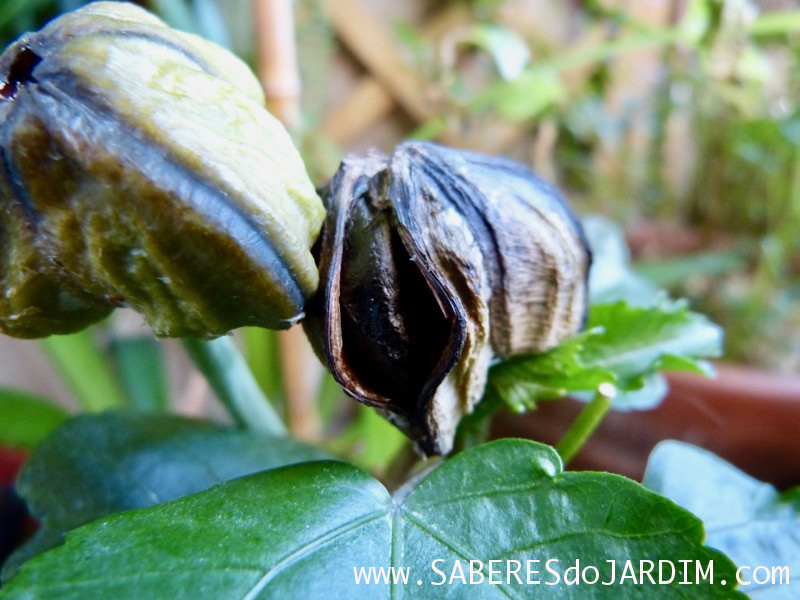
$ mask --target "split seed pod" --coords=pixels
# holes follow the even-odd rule
[[[261,87],[244,64],[227,51],[195,36],[175,31],[142,9],[128,3],[98,2],[65,16],[14,43],[0,58],[0,288],[0,331],[21,338],[76,331],[105,316],[114,306],[127,305],[137,309],[160,336],[214,337],[244,324],[282,329],[299,319],[319,280],[310,250],[324,218],[324,209],[285,130],[265,109]]]
[[[527,167],[509,160],[441,147],[430,143],[411,142],[400,145],[390,157],[378,154],[347,157],[326,190],[327,216],[319,246],[320,290],[310,305],[305,326],[314,345],[346,392],[357,400],[377,408],[430,455],[450,452],[458,420],[472,409],[483,393],[491,359],[547,350],[583,327],[587,310],[587,277],[591,258],[580,226],[556,190],[540,180]]]

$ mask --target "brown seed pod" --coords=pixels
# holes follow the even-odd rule
[[[99,2],[59,18],[39,32],[25,36],[0,55],[0,287],[0,332],[22,338],[75,331],[105,316],[117,304],[137,308],[159,335],[213,337],[242,325],[284,328],[301,318],[306,300],[315,291],[319,277],[310,251],[325,214],[299,156],[282,126],[265,109],[261,87],[246,66],[229,52],[195,36],[175,31],[147,12],[129,3]]]
[[[492,358],[545,351],[582,328],[587,310],[587,281],[590,256],[582,230],[558,192],[518,162],[411,141],[398,147],[390,157],[377,154],[347,157],[329,185],[326,197],[328,212],[319,247],[320,288],[305,323],[310,338],[346,392],[359,401],[378,408],[429,455],[449,452],[458,422],[481,398]]]

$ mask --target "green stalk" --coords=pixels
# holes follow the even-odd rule
[[[566,465],[581,449],[597,428],[610,408],[612,400],[611,394],[607,395],[598,390],[590,403],[586,405],[555,448],[561,456]]]
[[[90,412],[98,412],[109,409],[125,407],[126,402],[120,388],[118,380],[102,352],[93,339],[92,330],[88,329],[74,334],[44,338],[41,343],[52,363],[83,408]]]
[[[772,12],[761,15],[750,25],[749,30],[750,34],[754,36],[772,36],[786,34],[800,31],[800,11],[794,10],[779,12]]]
[[[274,406],[281,414],[285,413],[285,397],[283,383],[283,373],[281,367],[281,360],[276,331],[253,327],[248,327],[243,329],[246,360],[253,376],[266,396],[272,401]]]
[[[560,70],[576,67],[580,67],[609,59],[619,55],[646,48],[671,45],[686,39],[686,34],[679,24],[678,26],[654,30],[645,30],[586,48],[565,53],[557,58],[538,66],[550,67]],[[770,13],[760,16],[749,26],[748,31],[752,36],[770,36],[800,32],[800,11],[791,11]]]
[[[110,353],[114,360],[121,384],[121,388],[124,392],[131,407],[142,412],[167,412],[169,404],[168,400],[167,377],[165,372],[163,352],[158,341],[150,335],[120,335],[110,340]]]
[[[635,50],[668,45],[679,42],[685,35],[681,29],[676,27],[638,33],[622,37],[586,48],[566,53],[555,59],[546,62],[539,66],[553,68],[557,70],[561,70],[573,68],[604,61],[619,55],[628,53]]]
[[[235,345],[231,337],[221,337],[209,342],[188,338],[182,340],[184,346],[195,365],[205,376],[220,400],[226,407],[236,422],[253,431],[276,436],[287,435],[286,427],[256,381],[245,360]]]
[[[795,149],[795,154],[790,186],[789,197],[787,201],[786,208],[778,218],[775,227],[781,240],[785,245],[787,249],[791,247],[792,243],[796,243],[796,225],[800,220],[800,150]]]

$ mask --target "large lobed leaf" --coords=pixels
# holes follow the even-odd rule
[[[61,542],[65,532],[96,519],[118,511],[150,506],[207,489],[216,484],[244,475],[293,463],[330,458],[328,454],[285,437],[268,437],[254,433],[173,416],[107,412],[100,415],[83,415],[68,421],[37,447],[20,475],[17,488],[43,526],[36,537],[11,558],[2,573],[5,580],[15,572],[20,562]]]
[[[741,574],[743,585],[741,589],[759,600],[794,600],[800,596],[800,581],[789,576],[800,572],[800,486],[780,494],[772,485],[758,481],[708,451],[678,441],[666,441],[657,446],[651,455],[645,475],[644,486],[666,496],[702,519],[706,527],[708,544],[725,552],[739,565],[746,568]],[[772,581],[773,569],[777,569],[775,585]],[[757,583],[770,577],[769,583]]]
[[[509,598],[545,596],[555,598],[739,598],[733,587],[733,566],[725,556],[702,545],[703,531],[700,521],[668,500],[622,477],[597,473],[562,473],[559,458],[551,448],[523,440],[502,440],[476,447],[443,463],[420,481],[390,495],[377,480],[348,464],[326,461],[292,465],[227,482],[204,492],[150,508],[115,514],[69,533],[65,544],[33,559],[0,592],[2,599],[45,597],[70,598],[405,598]],[[556,577],[545,569],[545,561],[554,559],[550,566],[561,575],[579,559],[581,566],[596,565],[607,580],[610,559],[615,563],[618,581],[627,561],[635,561],[637,581],[639,560],[673,560],[678,572],[673,585],[654,585],[628,579],[620,585],[544,585]],[[360,567],[410,567],[408,583],[355,584],[355,574]],[[681,560],[713,561],[713,585],[676,585],[684,576]],[[539,585],[519,585],[512,576],[507,584],[505,559],[522,560],[521,579],[526,580],[526,560],[537,560]],[[469,559],[482,561],[483,584],[469,586]],[[502,585],[489,584],[489,559],[502,561],[491,565]],[[457,563],[466,577],[448,582]],[[447,583],[435,586],[443,578],[431,566],[436,559]],[[694,566],[685,575],[694,582]]]

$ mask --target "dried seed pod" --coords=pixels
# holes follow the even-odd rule
[[[126,304],[140,311],[159,335],[213,337],[241,325],[285,328],[300,318],[306,301],[317,287],[318,275],[310,250],[324,218],[324,209],[285,130],[265,109],[260,85],[244,64],[230,53],[195,36],[175,31],[142,9],[128,3],[98,2],[61,18],[10,46],[0,58],[0,209],[0,331],[17,337],[34,337],[77,330],[105,316],[112,307]]]
[[[509,160],[441,147],[430,143],[409,142],[399,146],[391,157],[375,154],[347,157],[327,188],[328,215],[319,245],[321,285],[304,324],[317,349],[347,393],[361,402],[378,408],[429,455],[449,452],[458,422],[482,396],[491,358],[545,351],[582,328],[587,310],[587,280],[590,256],[582,230],[559,194],[522,165]]]

